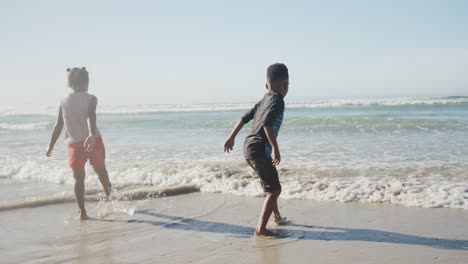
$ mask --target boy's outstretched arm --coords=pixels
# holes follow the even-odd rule
[[[248,111],[242,116],[242,118],[238,121],[224,145],[224,152],[228,152],[229,153],[232,149],[233,151],[234,142],[235,138],[244,125],[254,118],[255,113],[259,106],[261,102],[261,101],[256,104]]]
[[[52,151],[58,139],[59,138],[64,125],[64,123],[62,114],[62,110],[61,106],[60,106],[56,123],[54,127],[53,131],[49,145],[47,149],[46,156],[49,157],[52,155]]]
[[[273,131],[273,128],[270,126],[264,126],[264,130],[269,142],[272,147],[273,153],[273,160],[272,162],[274,166],[279,165],[281,161],[280,151],[279,150],[277,141]]]
[[[239,132],[243,127],[245,125],[243,121],[244,120],[239,120],[232,131],[225,143],[224,146],[224,152],[231,153],[229,152],[233,150],[234,142],[235,138]]]

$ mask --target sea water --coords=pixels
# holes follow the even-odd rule
[[[455,96],[440,98],[407,98],[364,100],[327,100],[296,103],[287,101],[284,120],[278,139],[282,160],[278,168],[283,190],[281,197],[285,199],[305,199],[326,201],[388,203],[406,206],[468,208],[468,97]],[[231,154],[222,153],[224,142],[241,115],[256,102],[237,104],[98,106],[98,126],[105,143],[107,155],[107,165],[114,188],[122,190],[134,188],[194,184],[202,192],[226,193],[245,196],[258,196],[263,194],[257,177],[243,159],[242,144],[251,126],[246,126],[236,139],[234,150]],[[67,147],[61,137],[51,158],[44,156],[56,118],[58,105],[28,111],[17,109],[5,109],[0,112],[0,197],[3,202],[72,191],[73,178],[67,162]],[[99,181],[88,164],[87,187],[97,188]]]

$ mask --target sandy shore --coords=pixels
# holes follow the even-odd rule
[[[378,204],[334,203],[322,203],[306,200],[281,200],[280,209],[291,221],[287,226],[275,227],[284,237],[273,239],[260,239],[252,237],[263,198],[248,198],[219,194],[194,193],[142,201],[118,202],[109,204],[87,203],[90,220],[83,222],[77,220],[75,203],[68,203],[0,212],[0,226],[2,237],[0,244],[0,263],[270,263],[468,263],[468,211],[457,209],[434,209],[412,208]]]

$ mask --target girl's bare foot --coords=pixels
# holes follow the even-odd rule
[[[278,236],[278,234],[274,232],[270,231],[266,229],[262,230],[256,230],[255,232],[255,236],[261,236],[274,237]]]

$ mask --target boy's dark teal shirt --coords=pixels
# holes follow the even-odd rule
[[[285,107],[283,97],[278,93],[270,90],[264,96],[252,109],[246,112],[242,118],[242,122],[246,124],[253,119],[252,128],[250,134],[246,137],[244,145],[244,157],[247,159],[254,159],[267,158],[271,157],[271,152],[272,150],[267,137],[263,128],[266,126],[272,127],[276,138],[277,137],[282,123]]]

